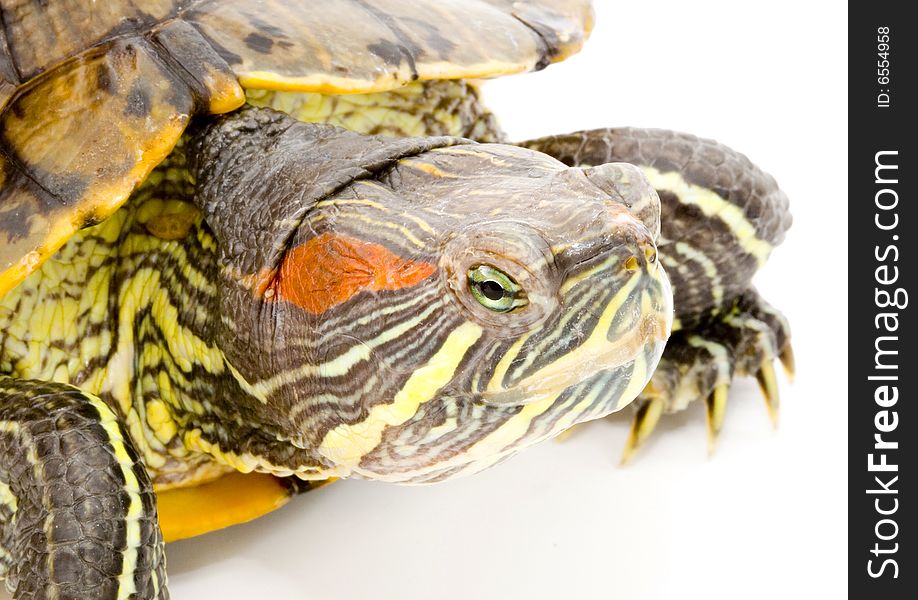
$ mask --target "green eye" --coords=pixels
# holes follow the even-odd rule
[[[525,293],[519,285],[504,273],[492,267],[485,265],[480,265],[470,269],[468,275],[468,283],[474,297],[481,305],[495,312],[508,312],[518,307],[528,304]]]

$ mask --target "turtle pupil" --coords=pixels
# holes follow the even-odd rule
[[[504,297],[505,291],[503,287],[498,282],[491,280],[486,280],[480,284],[480,289],[483,295],[490,300],[497,301]]]

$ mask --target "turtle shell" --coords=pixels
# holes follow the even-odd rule
[[[193,116],[231,111],[245,102],[244,88],[330,93],[366,93],[388,90],[417,79],[483,78],[541,68],[578,51],[593,25],[589,0],[262,0],[167,0],[91,2],[87,0],[0,0],[0,177],[0,297],[52,255],[76,230],[102,221],[118,209],[155,166],[169,154]]]

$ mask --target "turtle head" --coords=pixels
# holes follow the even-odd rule
[[[646,384],[661,354],[672,324],[672,292],[655,250],[661,204],[637,168],[619,163],[584,169],[570,168],[543,154],[511,146],[467,143],[448,138],[382,141],[324,128],[325,135],[344,138],[293,150],[303,164],[320,149],[325,157],[324,170],[282,168],[280,180],[247,188],[261,195],[260,210],[244,215],[252,196],[235,211],[210,212],[229,276],[220,311],[235,316],[235,324],[220,345],[249,390],[258,392],[262,421],[278,438],[315,451],[335,474],[410,483],[432,482],[480,470],[575,424],[607,415],[630,403]],[[283,161],[292,149],[276,141],[257,155]],[[236,198],[239,189],[220,194],[204,181],[205,197]],[[328,176],[340,177],[317,193],[303,189]],[[220,229],[228,214],[245,217],[234,231]],[[299,184],[294,198],[313,197],[303,205],[289,199],[289,185]],[[385,148],[386,160],[371,156],[375,144]],[[272,183],[283,184],[287,199],[280,198]],[[351,159],[364,163],[358,171],[349,167]],[[230,172],[212,181],[232,181]],[[263,227],[271,233],[252,236]],[[340,163],[328,158],[340,152]]]

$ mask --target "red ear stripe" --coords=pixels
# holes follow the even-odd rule
[[[363,291],[396,290],[416,285],[437,271],[436,265],[421,261],[405,260],[381,245],[341,235],[323,233],[301,245],[290,249],[282,261],[276,277],[270,286],[274,294],[266,294],[266,298],[273,300],[282,299],[298,306],[313,314],[320,314],[333,307],[343,303]]]

